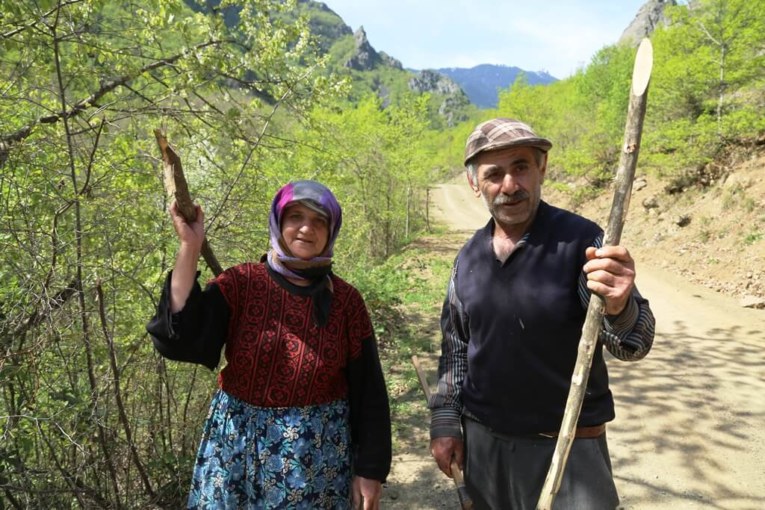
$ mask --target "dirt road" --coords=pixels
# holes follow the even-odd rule
[[[657,320],[656,344],[646,359],[632,364],[609,359],[609,369],[612,389],[616,399],[616,420],[609,425],[609,441],[616,480],[624,509],[657,510],[710,509],[765,510],[765,311],[741,308],[735,300],[688,283],[648,262],[637,259],[637,286],[650,301]],[[481,201],[473,196],[465,182],[441,185],[433,191],[434,216],[467,236],[489,219]],[[394,468],[393,480],[418,479],[417,486],[430,484],[431,498],[422,498],[417,507],[392,505],[397,508],[457,508],[447,480],[438,476],[424,448],[420,451],[398,457],[399,466]]]

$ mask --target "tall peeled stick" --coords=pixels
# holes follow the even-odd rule
[[[573,443],[576,426],[579,418],[599,333],[601,329],[605,305],[604,299],[593,293],[591,296],[579,344],[577,358],[572,377],[572,381],[561,426],[552,460],[537,506],[537,510],[551,510],[555,497],[559,491],[566,463]],[[624,140],[619,166],[615,179],[615,193],[604,238],[604,245],[618,245],[620,240],[629,204],[640,145],[644,117],[646,111],[647,93],[653,62],[653,50],[649,39],[644,38],[639,46],[634,64]]]

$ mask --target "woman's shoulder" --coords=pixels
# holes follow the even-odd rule
[[[338,296],[347,296],[351,299],[363,300],[361,293],[356,287],[344,279],[332,272],[331,278],[333,289],[333,293]]]
[[[219,284],[226,282],[243,282],[255,278],[261,278],[267,275],[265,264],[258,262],[245,262],[227,268],[224,272],[217,276],[214,281]]]
[[[343,278],[339,276],[333,272],[330,277],[333,285],[334,289],[338,290],[342,289],[342,290],[350,292],[354,291],[358,292],[355,287]]]
[[[365,301],[360,291],[353,285],[333,273],[331,277],[332,284],[333,302],[338,309],[340,314],[344,315],[348,320],[352,330],[357,334],[358,338],[365,338],[372,334],[370,314]]]

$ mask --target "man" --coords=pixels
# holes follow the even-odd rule
[[[551,141],[536,135],[530,126],[513,119],[498,118],[479,124],[467,139],[465,154],[468,181],[476,195],[481,197],[491,213],[491,220],[462,247],[454,263],[441,318],[443,338],[437,390],[431,401],[431,452],[441,470],[450,477],[452,458],[465,469],[465,483],[476,509],[516,510],[535,509],[552,458],[565,407],[590,293],[595,292],[605,299],[605,315],[576,432],[554,508],[592,510],[617,508],[619,500],[612,475],[604,425],[615,417],[602,346],[621,361],[641,360],[652,347],[655,320],[646,300],[641,297],[634,285],[634,260],[622,246],[602,246],[603,232],[595,223],[541,201],[541,193]]]

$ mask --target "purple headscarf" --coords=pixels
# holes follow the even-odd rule
[[[287,277],[314,280],[329,273],[331,268],[334,244],[338,235],[342,222],[342,210],[333,193],[325,186],[315,181],[303,180],[288,183],[279,190],[274,197],[269,217],[269,227],[271,248],[267,256],[269,264],[275,271]],[[281,232],[281,223],[282,215],[287,206],[296,202],[300,203],[327,217],[328,221],[328,237],[327,244],[322,254],[309,260],[304,260],[293,256],[284,242]]]

